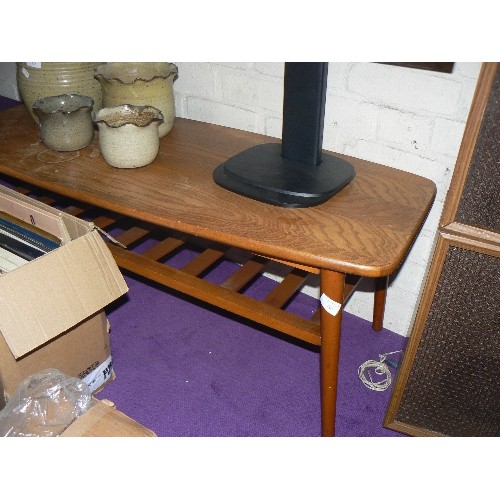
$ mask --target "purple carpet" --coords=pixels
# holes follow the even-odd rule
[[[320,436],[319,354],[317,349],[291,340],[271,330],[240,319],[165,288],[126,274],[130,292],[107,310],[111,328],[111,346],[116,378],[99,393],[98,398],[112,399],[117,408],[161,436]],[[371,331],[371,323],[344,312],[341,347],[336,432],[337,436],[402,436],[383,427],[382,423],[393,385],[381,393],[364,387],[358,376],[358,367],[367,360],[380,360],[378,355],[403,349],[407,339],[385,329],[380,332]],[[302,315],[310,314],[316,307],[316,299],[299,293],[288,309]],[[269,278],[260,278],[246,293],[256,297],[265,294],[272,282]],[[227,270],[222,266],[214,270],[210,279],[217,282]],[[0,96],[0,110],[19,103]],[[181,265],[181,261],[171,262],[171,266]],[[401,354],[393,357],[400,360]]]
[[[319,355],[316,349],[287,340],[279,334],[246,322],[169,291],[126,275],[130,290],[126,298],[109,310],[112,353],[116,377],[97,397],[111,399],[119,409],[161,436],[320,436]],[[336,433],[340,436],[397,436],[401,435],[381,426],[392,387],[383,392],[371,391],[358,379],[358,367],[368,359],[379,360],[377,355],[403,349],[406,339],[387,330],[371,331],[371,323],[344,312],[344,328],[341,346]],[[315,299],[300,293],[295,302],[306,309],[314,305]],[[255,288],[265,288],[268,278],[260,278],[261,284]]]
[[[12,107],[20,104],[20,102],[3,96],[0,96],[0,111],[5,110]]]

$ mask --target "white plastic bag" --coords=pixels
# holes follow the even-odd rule
[[[33,437],[38,436],[51,437],[60,435],[72,422],[91,407],[93,403],[90,389],[83,381],[77,378],[68,376],[56,369],[47,369],[27,377],[19,386],[0,413],[0,436],[7,437]]]

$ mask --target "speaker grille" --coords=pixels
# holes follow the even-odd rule
[[[477,227],[500,232],[500,165],[497,161],[500,157],[500,64],[499,66],[489,96],[465,183],[456,216],[456,221]]]
[[[451,246],[448,250],[436,291],[415,358],[396,416],[398,421],[449,436],[500,436],[500,325],[499,308],[500,298],[499,287],[500,269],[498,258]]]

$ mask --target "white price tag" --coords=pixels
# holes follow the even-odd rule
[[[26,62],[26,64],[27,66],[39,69],[41,69],[41,62]]]
[[[323,308],[330,314],[334,316],[336,316],[340,310],[342,306],[343,305],[339,303],[330,298],[326,295],[323,293],[320,298],[320,302]]]

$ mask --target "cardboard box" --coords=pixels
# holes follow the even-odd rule
[[[59,436],[64,437],[158,437],[155,433],[149,429],[141,425],[126,415],[115,408],[113,403],[106,400],[100,401],[96,400],[96,404],[85,413],[79,417]]]
[[[112,363],[109,340],[109,325],[103,308],[127,292],[128,288],[111,253],[93,224],[79,219],[0,185],[0,206],[1,210],[58,237],[62,243],[60,247],[7,273],[0,276],[0,409],[2,406],[2,394],[6,399],[28,375],[46,368],[57,368],[68,375],[77,376],[86,381],[94,392],[110,379],[112,372]]]

